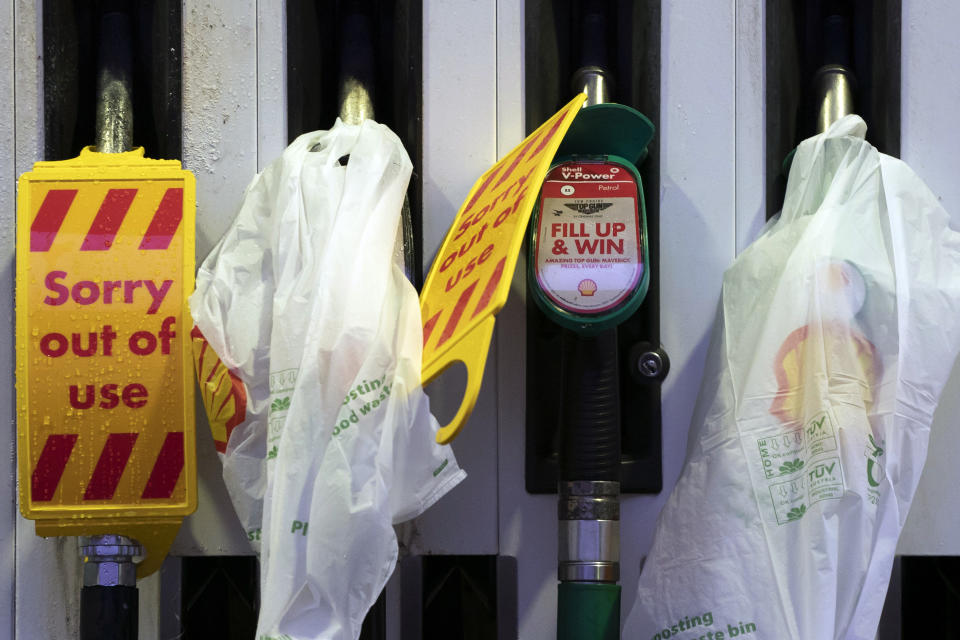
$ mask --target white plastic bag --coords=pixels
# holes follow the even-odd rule
[[[434,443],[436,424],[420,386],[421,326],[417,294],[392,258],[402,203],[411,172],[411,163],[398,138],[384,126],[368,121],[356,127],[338,121],[332,130],[302,135],[250,184],[235,222],[201,266],[190,305],[196,326],[194,333],[198,375],[224,468],[224,478],[239,517],[261,558],[261,608],[256,638],[313,639],[358,638],[365,613],[372,606],[396,565],[397,545],[392,525],[417,516],[464,478],[451,449]]]
[[[800,145],[792,165],[782,214],[735,262],[724,276],[722,302],[689,439],[686,466],[658,521],[654,542],[641,574],[636,602],[625,625],[625,639],[693,638],[779,640],[875,639],[898,538],[923,467],[934,409],[957,354],[960,337],[960,232],[934,195],[903,162],[880,154],[864,140],[865,123],[850,115]]]

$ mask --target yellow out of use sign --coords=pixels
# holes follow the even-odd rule
[[[19,182],[17,221],[17,376],[20,509],[25,517],[37,520],[38,535],[125,534],[140,540],[149,554],[138,571],[143,576],[159,565],[183,517],[196,509],[196,484],[192,360],[186,299],[193,289],[195,178],[175,161],[145,159],[142,149],[120,154],[100,154],[86,148],[76,160],[37,163]]]
[[[437,432],[437,442],[444,443],[451,441],[469,417],[478,395],[496,314],[506,302],[510,284],[529,218],[542,182],[564,136],[586,97],[581,93],[478,179],[451,226],[432,266],[420,297],[423,326],[423,348],[422,381],[425,386],[454,362],[459,361],[466,365],[468,377],[464,398],[453,420]]]

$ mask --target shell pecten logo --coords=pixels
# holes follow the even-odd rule
[[[586,296],[593,296],[596,292],[598,288],[597,284],[594,280],[590,279],[585,279],[580,281],[578,285],[578,290],[581,295]]]
[[[217,451],[224,454],[232,430],[246,419],[247,394],[245,386],[238,376],[228,369],[206,340],[199,328],[194,326],[191,334],[196,371],[201,390],[201,397],[209,420]]]

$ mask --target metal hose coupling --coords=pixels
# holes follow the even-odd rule
[[[143,547],[135,540],[119,535],[100,535],[80,538],[80,550],[83,561],[83,586],[136,587],[136,559],[143,557],[144,553]]]
[[[615,481],[562,481],[559,485],[559,500],[558,504],[559,536],[558,579],[563,581],[615,583],[619,580],[620,536],[620,505],[619,501],[620,483]]]

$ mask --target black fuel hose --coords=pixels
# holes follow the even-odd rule
[[[563,341],[563,369],[565,376],[561,418],[562,422],[562,435],[560,463],[560,481],[619,481],[619,469],[621,450],[619,384],[617,334],[616,329],[608,329],[595,336],[584,336],[565,329]]]
[[[615,40],[611,37],[610,24],[608,18],[609,4],[607,0],[582,0],[579,8],[577,20],[578,37],[575,42],[579,45],[575,48],[575,66],[584,67],[592,66],[608,69],[611,57],[611,43]]]
[[[81,591],[80,632],[80,640],[136,640],[138,636],[138,615],[139,611],[138,588],[129,586],[84,586]]]

